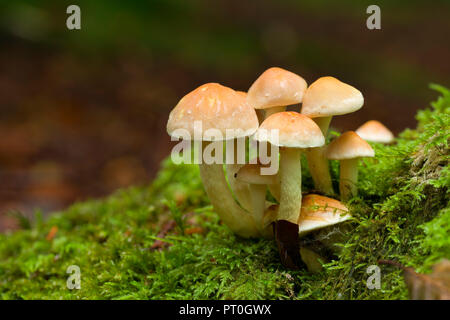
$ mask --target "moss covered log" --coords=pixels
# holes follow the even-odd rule
[[[154,182],[148,187],[132,188],[120,191],[105,199],[76,204],[44,221],[38,215],[30,224],[24,223],[24,229],[10,234],[0,235],[0,298],[5,299],[289,299],[407,299],[407,293],[401,271],[381,265],[381,289],[369,290],[366,285],[368,265],[377,264],[378,259],[392,259],[426,274],[432,265],[445,257],[450,258],[450,177],[448,144],[450,137],[450,92],[445,88],[433,85],[441,95],[430,107],[417,115],[418,125],[414,130],[405,130],[392,145],[371,144],[376,153],[376,158],[363,160],[360,164],[359,196],[347,203],[354,218],[345,226],[348,230],[341,240],[339,254],[332,256],[321,273],[311,274],[306,271],[288,271],[281,266],[275,244],[270,240],[249,240],[238,238],[225,226],[220,223],[203,190],[197,166],[191,165],[175,165],[166,159]],[[65,270],[71,265],[79,265],[81,273],[81,290],[69,290],[66,285],[68,275]],[[304,190],[312,189],[313,183],[307,168],[306,159],[302,159]],[[331,161],[332,178],[336,187],[339,175],[337,161]],[[317,238],[308,238],[304,241],[316,242]]]

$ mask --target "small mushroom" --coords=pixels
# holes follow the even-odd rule
[[[323,262],[327,261],[320,255],[312,250],[312,249],[302,246],[300,249],[300,253],[302,261],[305,263],[307,268],[309,272],[314,273],[318,273],[320,272],[324,269],[321,262]]]
[[[374,157],[375,153],[371,146],[369,144],[353,131],[347,131],[329,144],[326,152],[328,159],[340,160],[340,180],[339,184],[341,200],[346,201],[348,200],[357,194],[358,166],[359,159],[363,157]]]
[[[333,116],[347,114],[359,110],[363,105],[364,99],[360,91],[353,87],[333,77],[322,77],[310,85],[304,94],[301,113],[313,119],[321,129],[324,136],[326,137],[330,122]],[[325,147],[311,149],[306,153],[308,164],[314,183],[316,189],[326,194],[330,195],[334,194],[329,169],[329,165],[325,155]]]
[[[311,232],[343,222],[351,218],[348,212],[348,208],[339,201],[332,198],[327,197],[315,194],[310,194],[303,197],[301,212],[298,220],[299,230],[299,236],[301,237]]]
[[[248,91],[247,97],[247,101],[254,109],[265,109],[265,120],[274,113],[285,111],[287,106],[299,103],[301,102],[305,91],[307,87],[306,81],[301,77],[296,74],[277,67],[272,67],[263,72],[253,84]]]
[[[266,207],[266,190],[268,185],[272,185],[277,183],[277,175],[261,175],[261,169],[265,165],[259,164],[247,164],[242,167],[235,175],[235,179],[250,185],[250,190],[252,206],[252,210],[257,226],[262,232],[265,228],[263,221],[265,211]]]
[[[287,106],[300,103],[302,100],[307,87],[307,83],[303,78],[296,74],[281,68],[276,67],[272,67],[263,72],[254,82],[248,91],[247,96],[247,102],[256,110],[260,124],[271,115],[275,113],[285,111]],[[272,195],[279,201],[279,184],[277,185],[270,185],[269,189]],[[267,148],[267,157],[270,157],[272,152],[271,148]],[[265,112],[265,116],[261,116],[261,111]]]
[[[232,89],[216,83],[207,83],[184,96],[170,113],[167,125],[167,132],[171,137],[181,139],[186,138],[181,132],[188,132],[191,140],[198,139],[202,140],[201,150],[202,156],[206,148],[211,144],[212,138],[205,136],[205,132],[210,129],[215,129],[220,131],[225,138],[227,129],[234,133],[233,139],[240,138],[253,134],[259,126],[255,110],[249,106],[243,98]],[[207,164],[202,160],[199,165],[201,178],[206,192],[215,210],[225,224],[237,234],[243,237],[254,237],[259,235],[259,231],[251,214],[241,208],[234,199],[226,181],[222,163]],[[195,123],[199,121],[203,125],[199,128]]]
[[[394,136],[392,132],[385,126],[380,122],[376,120],[370,120],[365,123],[361,126],[355,131],[361,138],[367,141],[388,144],[394,142]]]
[[[303,197],[301,209],[298,221],[298,228],[299,238],[302,238],[311,233],[318,234],[330,227],[334,226],[350,219],[351,217],[346,206],[337,200],[316,194],[309,194]],[[302,246],[299,250],[302,260],[306,265],[309,271],[314,272],[318,272],[322,270],[319,260],[326,260],[313,250]],[[277,212],[279,209],[279,205],[273,205],[265,211],[264,221],[265,225],[268,225],[276,220]],[[329,249],[335,250],[334,243],[330,242],[324,244]]]
[[[338,224],[348,220],[351,218],[347,207],[339,201],[335,199],[315,194],[308,194],[303,197],[301,209],[297,220],[299,237],[303,237],[312,232]],[[279,205],[272,205],[265,211],[264,218],[264,223],[267,225],[275,221],[279,210]]]
[[[309,233],[316,231],[320,229],[323,230],[329,227],[344,222],[352,217],[348,214],[348,209],[340,202],[334,199],[314,194],[309,194],[303,198],[300,216],[298,221],[299,227],[299,237],[302,237]],[[319,260],[327,261],[317,253],[310,249],[305,247],[300,247],[300,253],[303,261],[306,264],[309,271],[314,273],[324,270]]]
[[[280,163],[279,168],[280,190],[280,206],[278,212],[277,220],[275,224],[275,235],[279,249],[284,265],[289,266],[295,265],[296,261],[300,258],[298,250],[298,231],[297,222],[300,211],[302,195],[301,190],[301,149],[316,147],[320,146],[324,144],[324,137],[321,132],[319,127],[309,118],[297,112],[279,112],[271,115],[264,121],[256,132],[254,137],[258,141],[263,142],[267,142],[280,147]],[[278,140],[270,133],[274,130],[278,133]]]

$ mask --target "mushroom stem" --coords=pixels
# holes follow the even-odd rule
[[[357,195],[358,166],[359,158],[354,158],[352,159],[346,159],[340,161],[340,184],[339,182],[340,190],[341,200],[346,201]]]
[[[252,203],[253,211],[253,216],[258,229],[262,232],[264,228],[263,227],[263,219],[265,210],[266,200],[265,202],[266,196],[266,185],[258,184],[250,184],[250,191]]]
[[[329,163],[327,158],[325,154],[326,146],[321,147],[308,149],[306,153],[309,169],[314,182],[314,185],[317,190],[327,195],[333,195],[334,193],[330,174],[329,169]],[[313,119],[320,128],[325,138],[332,118],[333,117],[329,116],[325,117],[313,118]]]
[[[297,224],[298,218],[300,213],[302,196],[301,189],[301,163],[300,159],[301,155],[300,149],[294,148],[280,147],[280,167],[279,171],[280,183],[280,205],[277,220],[285,220],[295,224]]]
[[[322,271],[324,269],[322,265],[321,261],[325,261],[325,259],[317,253],[310,249],[305,247],[301,247],[300,249],[300,253],[302,260],[306,265],[309,272],[314,273],[318,273]]]
[[[226,181],[222,164],[206,164],[202,162],[199,165],[201,178],[206,192],[211,203],[223,222],[235,233],[245,238],[258,236],[259,232],[254,221],[253,217],[239,206],[234,199]],[[202,145],[202,155],[205,148],[210,142],[204,142]]]
[[[301,191],[301,165],[300,158],[301,154],[300,149],[294,148],[280,147],[280,167],[279,171],[280,179],[280,204],[278,213],[274,227],[274,234],[281,260],[284,265],[289,268],[297,269],[303,264],[301,260],[299,249],[298,219],[300,214],[302,196]]]
[[[279,202],[280,200],[280,184],[278,180],[278,183],[274,184],[269,184],[268,187],[270,192],[275,199]]]
[[[317,125],[318,125],[322,132],[325,138],[331,121],[332,120],[332,116],[326,116],[328,117],[323,117],[313,118],[313,119]]]
[[[230,148],[233,152],[233,156],[232,163],[226,165],[226,170],[228,182],[233,193],[236,198],[241,206],[246,210],[250,212],[252,209],[251,192],[250,194],[249,184],[238,180],[234,178],[236,173],[238,172],[241,167],[246,164],[238,164],[237,162],[238,156],[237,151],[238,153],[238,139],[234,139],[229,141],[233,143],[233,148]],[[227,143],[227,154],[230,146]]]
[[[332,187],[331,177],[329,171],[329,165],[328,161],[325,156],[325,147],[317,147],[306,151],[306,155],[309,169],[313,180],[315,189],[320,192],[326,195],[333,195],[334,191]]]
[[[284,112],[286,110],[286,106],[276,106],[278,107],[273,107],[265,109],[265,119],[266,119],[271,115],[275,113],[282,112]]]

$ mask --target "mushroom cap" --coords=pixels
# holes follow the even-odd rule
[[[383,143],[390,143],[394,140],[394,136],[392,132],[380,122],[376,120],[370,120],[365,123],[356,130],[356,133],[362,138],[367,141]]]
[[[247,164],[240,168],[238,172],[235,174],[235,178],[243,182],[251,184],[261,184],[265,185],[277,183],[277,175],[261,175],[261,168],[269,166],[265,165],[259,163],[257,164]]]
[[[272,67],[263,72],[253,84],[248,91],[247,98],[248,103],[255,109],[264,109],[281,106],[286,106],[299,103],[302,101],[307,85],[306,81],[301,77],[296,74],[278,67]]]
[[[351,217],[346,206],[337,200],[316,194],[310,194],[303,197],[301,211],[298,219],[299,231],[300,236],[315,230],[331,226],[347,220]]]
[[[363,106],[364,100],[362,93],[355,88],[333,77],[326,76],[328,77],[321,77],[309,86],[304,95],[301,112],[311,118],[320,117],[325,117],[350,113],[358,110]]]
[[[246,98],[247,97],[247,93],[243,91],[237,91],[235,92]]]
[[[254,137],[258,141],[267,141],[273,144],[281,147],[302,148],[320,147],[325,144],[325,139],[318,125],[310,118],[299,113],[289,111],[291,112],[281,112],[273,114],[266,119],[264,121],[256,132]],[[271,134],[272,130],[278,130],[278,141],[275,140],[273,135]]]
[[[347,131],[340,136],[329,144],[327,148],[326,154],[328,159],[340,160],[351,159],[362,157],[374,157],[375,154],[373,149],[369,144],[353,131]]]
[[[216,83],[207,83],[190,92],[182,98],[170,113],[167,125],[167,131],[170,136],[178,138],[184,138],[183,135],[176,131],[178,129],[183,129],[188,131],[192,140],[197,136],[206,141],[238,138],[251,135],[257,130],[259,123],[255,110],[248,105],[244,96],[229,88]],[[223,139],[213,139],[213,137],[204,137],[203,134],[210,129],[215,129],[221,132]],[[194,121],[201,121],[201,128],[194,125]]]
[[[345,221],[351,218],[351,216],[348,212],[348,208],[339,201],[331,198],[315,194],[308,194],[302,198],[302,205],[298,219],[299,231],[299,235],[302,236],[308,233],[319,229],[328,227]],[[266,226],[275,221],[277,216],[279,205],[272,205],[267,208],[264,214],[263,221],[264,225]]]

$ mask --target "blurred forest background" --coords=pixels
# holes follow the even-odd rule
[[[157,172],[160,161],[170,153],[171,143],[165,129],[168,114],[182,96],[205,82],[217,82],[245,92],[254,80],[268,67],[277,66],[299,73],[310,84],[320,76],[331,75],[360,89],[365,97],[365,107],[356,113],[343,117],[335,117],[332,124],[338,130],[353,130],[368,119],[380,120],[396,133],[415,125],[414,116],[417,110],[426,106],[437,94],[428,89],[429,82],[450,85],[450,1],[371,1],[291,0],[279,1],[207,0],[89,1],[12,0],[0,2],[0,231],[18,227],[14,215],[18,213],[29,215],[37,207],[45,213],[60,209],[75,201],[105,195],[118,188],[136,184],[148,184]],[[66,25],[66,7],[75,3],[81,7],[81,30],[67,30]],[[381,30],[368,30],[366,26],[366,7],[374,3],[381,7]]]

